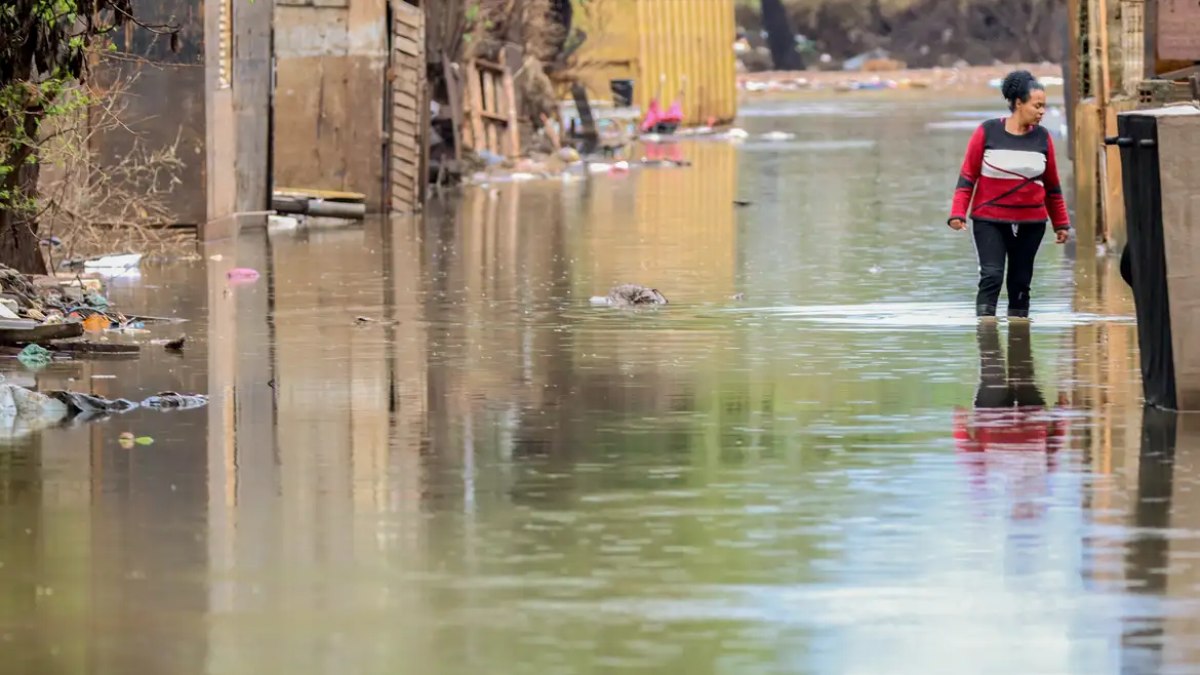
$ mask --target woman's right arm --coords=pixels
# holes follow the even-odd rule
[[[957,220],[965,223],[976,183],[981,173],[984,153],[985,133],[981,124],[973,134],[968,145],[958,179],[952,203],[951,213],[948,223],[952,223]]]

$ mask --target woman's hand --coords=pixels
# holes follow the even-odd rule
[[[953,218],[948,221],[948,224],[951,229],[958,231],[964,230],[966,228],[966,224],[964,220],[957,218]]]
[[[1066,243],[1069,238],[1069,229],[1061,229],[1055,231],[1056,237],[1056,243],[1061,245]]]

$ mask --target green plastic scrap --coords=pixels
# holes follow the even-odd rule
[[[110,305],[109,300],[99,293],[92,293],[86,296],[85,300],[90,307],[101,310],[107,309]]]
[[[36,344],[29,344],[19,353],[17,358],[24,365],[31,368],[40,367],[47,365],[51,362],[51,352]]]

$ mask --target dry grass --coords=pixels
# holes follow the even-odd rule
[[[183,166],[177,152],[178,141],[168,147],[148,148],[137,135],[127,153],[103,161],[92,142],[97,136],[116,131],[129,131],[123,121],[125,95],[137,74],[122,78],[101,90],[83,83],[68,94],[75,103],[73,112],[56,118],[43,131],[41,189],[42,210],[39,216],[39,236],[44,240],[58,239],[62,245],[45,248],[54,263],[61,259],[127,251],[151,254],[178,251],[194,240],[194,235],[161,227],[173,219],[170,207],[171,191],[179,182],[178,175]]]

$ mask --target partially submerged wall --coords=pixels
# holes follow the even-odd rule
[[[277,61],[274,124],[274,158],[275,186],[297,187],[365,193],[368,210],[375,211],[382,209],[385,137],[383,117],[387,55],[387,0],[275,0],[275,46]]]

